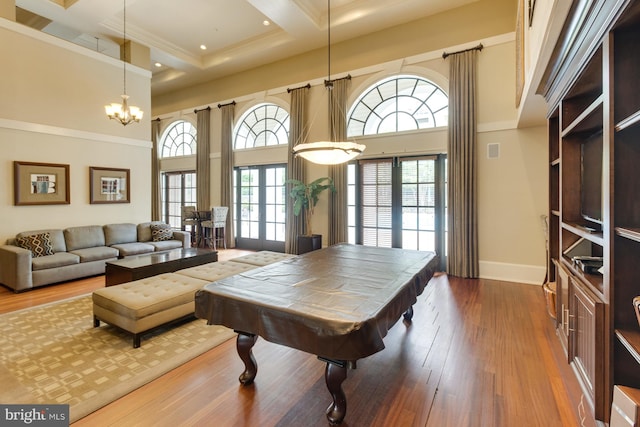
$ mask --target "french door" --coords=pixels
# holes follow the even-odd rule
[[[162,186],[161,190],[162,198],[161,202],[162,208],[162,219],[173,228],[177,229],[181,229],[182,225],[181,210],[182,206],[196,206],[196,175],[195,171],[178,171],[176,172],[164,172],[162,175]]]
[[[236,248],[285,252],[285,237],[286,191],[285,185],[286,177],[286,165],[262,165],[236,168],[234,172],[234,195]]]
[[[446,155],[402,157],[358,161],[357,165],[350,165],[349,184],[353,189],[350,193],[350,207],[355,213],[349,220],[353,230],[351,234],[357,243],[370,246],[393,247],[437,252],[443,261],[446,253]]]

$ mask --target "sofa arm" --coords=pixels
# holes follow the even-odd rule
[[[184,231],[174,230],[173,233],[172,237],[174,240],[178,240],[182,242],[182,247],[185,248],[190,248],[191,246],[191,236],[190,232]]]
[[[32,254],[30,250],[11,245],[0,246],[0,282],[17,292],[23,290],[33,288],[32,275]]]

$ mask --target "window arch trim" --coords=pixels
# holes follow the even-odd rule
[[[196,155],[197,147],[197,126],[187,119],[179,119],[173,121],[166,126],[159,139],[159,143],[158,152],[161,159],[192,156]],[[169,138],[171,137],[172,147],[166,146]],[[189,146],[188,153],[185,153],[185,147]],[[185,140],[184,135],[189,134],[188,140]],[[188,129],[184,129],[184,124],[188,124]],[[183,129],[177,129],[182,125]],[[178,139],[182,137],[182,141]]]
[[[289,112],[287,107],[278,102],[269,100],[248,106],[240,116],[233,130],[233,150],[246,150],[276,147],[281,147],[287,145],[288,141],[290,117]],[[258,112],[263,107],[269,109],[262,112]],[[243,143],[238,138],[242,138]]]
[[[448,108],[448,94],[444,88],[448,86],[448,80],[438,73],[413,67],[415,71],[407,69],[400,73],[394,74],[376,74],[360,84],[358,88],[351,93],[349,101],[350,108],[347,113],[348,137],[369,137],[385,133],[401,133],[446,128],[448,120],[442,115],[439,122],[433,122],[435,125],[420,127],[419,118],[415,115],[422,109],[424,115],[435,121],[435,117],[444,110]],[[405,123],[413,122],[410,128],[397,128],[399,116],[409,117],[409,115],[414,116]],[[415,100],[410,109],[398,109],[398,100],[411,98]],[[419,99],[414,96],[419,89],[421,82],[431,86]],[[393,103],[392,107],[384,115],[375,109],[384,103]],[[398,90],[399,81],[405,79],[415,79],[412,83],[404,87],[402,91]],[[395,121],[394,126],[385,125],[384,121],[389,121],[389,115],[394,115]],[[436,94],[444,97],[446,102],[433,102]],[[361,115],[366,113],[366,117],[353,117],[359,106]],[[394,87],[389,97],[389,87],[383,87],[392,81]],[[378,117],[371,122],[367,122],[374,117]],[[359,123],[355,126],[348,126],[354,123]],[[393,129],[385,130],[383,126]],[[372,103],[372,99],[377,102]],[[372,127],[376,131],[371,131]]]

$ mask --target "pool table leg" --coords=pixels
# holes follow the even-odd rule
[[[347,375],[347,362],[333,361],[326,360],[325,379],[327,387],[333,398],[333,402],[327,409],[326,413],[328,421],[333,425],[340,424],[343,420],[346,414],[347,403],[346,398],[341,386]]]
[[[411,305],[403,315],[405,321],[409,323],[413,322],[412,321],[412,318],[414,313],[413,308]]]
[[[257,364],[252,352],[252,348],[257,340],[257,335],[236,331],[238,333],[236,345],[237,351],[241,359],[245,365],[245,371],[240,375],[239,380],[243,385],[249,385],[253,383],[257,373]]]

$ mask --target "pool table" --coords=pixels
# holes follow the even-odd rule
[[[325,380],[333,401],[327,410],[327,418],[331,424],[341,424],[346,414],[346,397],[342,389],[342,382],[347,378],[347,368],[356,368],[356,361],[383,350],[386,333],[402,316],[409,323],[413,314],[412,307],[436,271],[438,259],[435,253],[420,251],[346,244],[339,244],[209,283],[195,294],[196,316],[207,320],[209,324],[220,324],[237,331],[237,351],[246,368],[238,380],[244,385],[252,384],[257,374],[257,365],[251,349],[259,336],[269,341],[313,354],[326,363]]]

